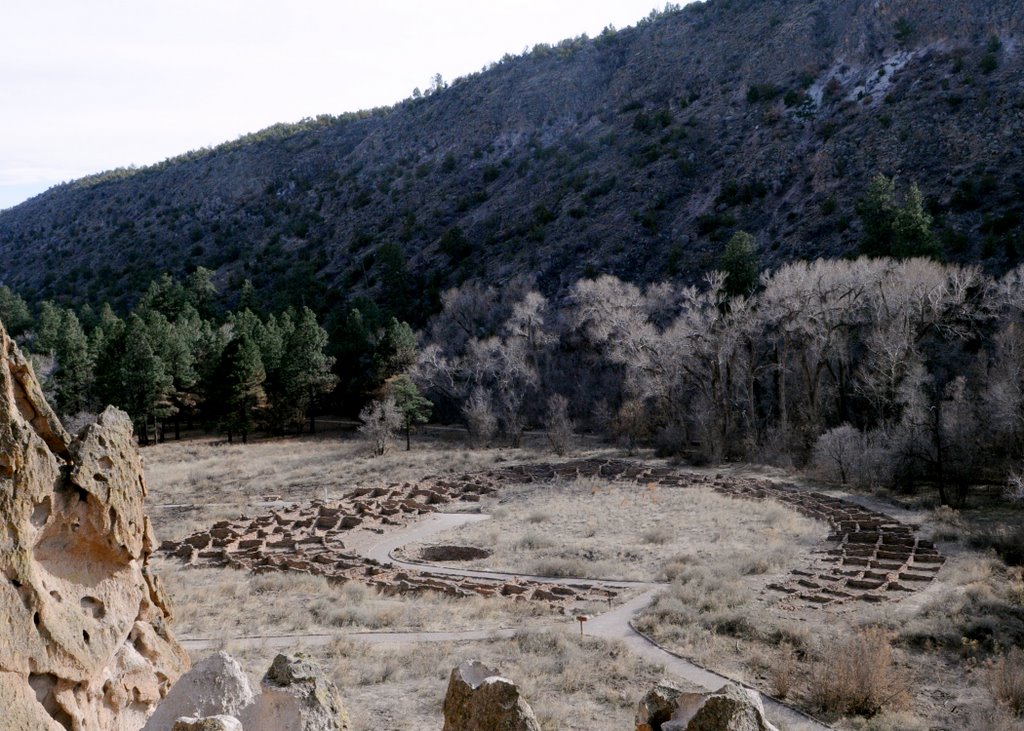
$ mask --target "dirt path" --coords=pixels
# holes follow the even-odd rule
[[[584,578],[571,579],[468,570],[431,564],[431,573],[468,578],[493,579],[516,579],[565,585],[600,585],[608,588],[641,590],[639,594],[614,609],[591,618],[585,625],[587,635],[622,641],[630,650],[649,661],[663,666],[667,673],[710,690],[716,690],[732,680],[693,663],[660,647],[633,628],[630,621],[649,604],[661,589],[659,584]],[[234,646],[283,648],[299,645],[316,646],[328,645],[340,637],[378,645],[431,642],[492,641],[512,638],[521,628],[448,632],[362,632],[339,634],[272,635],[231,638]],[[419,542],[435,534],[463,525],[488,519],[487,515],[467,513],[437,513],[391,533],[361,551],[362,557],[411,569],[421,569],[422,564],[393,559],[393,552],[406,545]],[[784,704],[762,695],[767,716],[782,731],[820,731],[829,727]],[[195,651],[214,649],[222,645],[225,640],[201,639],[181,640],[186,650]],[[576,633],[576,622],[553,623],[541,621],[530,628],[562,629],[567,632]]]

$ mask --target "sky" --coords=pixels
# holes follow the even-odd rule
[[[517,54],[539,42],[551,43],[585,33],[593,37],[609,24],[619,28],[634,24],[652,10],[652,0],[334,0],[13,0],[4,4],[0,30],[0,209],[8,208],[60,182],[122,166],[151,164],[187,151],[224,142],[277,123],[391,104],[409,96],[414,88],[427,89],[435,72],[449,80],[475,71],[509,53]]]

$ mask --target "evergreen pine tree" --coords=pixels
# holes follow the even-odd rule
[[[215,378],[220,398],[220,426],[228,435],[229,442],[233,441],[234,432],[241,434],[243,443],[247,443],[247,436],[255,427],[258,413],[266,404],[266,396],[263,386],[266,376],[258,346],[248,334],[243,332],[229,342],[222,355]]]
[[[54,349],[56,368],[51,379],[56,397],[57,407],[61,414],[68,416],[78,413],[87,407],[92,386],[93,368],[88,340],[74,312],[69,309],[61,312],[61,323]]]
[[[409,369],[416,362],[418,350],[415,335],[411,327],[406,322],[400,322],[392,316],[379,342],[374,356],[375,368],[379,382],[383,382],[395,375]]]
[[[726,276],[724,286],[726,293],[730,296],[742,296],[746,297],[753,293],[757,285],[759,273],[759,266],[755,240],[753,236],[743,231],[737,231],[732,237],[726,246],[720,261],[720,269]]]
[[[16,337],[27,331],[32,326],[32,318],[28,306],[22,298],[5,285],[0,285],[0,320],[11,337]]]
[[[405,434],[407,451],[411,450],[411,431],[415,426],[425,423],[429,420],[433,405],[431,401],[423,396],[413,381],[404,373],[393,378],[388,382],[386,391],[395,404],[401,415],[401,426]]]
[[[303,307],[295,323],[294,329],[286,343],[281,365],[285,392],[298,413],[304,413],[308,416],[311,433],[315,433],[315,413],[317,400],[319,396],[332,390],[338,381],[332,371],[334,358],[326,354],[327,333],[317,322],[315,314],[307,307]]]
[[[917,185],[912,185],[901,204],[898,198],[895,180],[880,174],[874,177],[856,209],[863,226],[861,254],[878,257],[889,256],[902,259],[916,257],[937,257],[939,252],[937,241],[932,228],[932,218],[924,209],[923,195]]]
[[[62,324],[62,318],[61,309],[52,302],[47,300],[40,303],[38,316],[36,321],[35,336],[33,343],[33,351],[38,354],[52,354],[56,348]]]
[[[114,325],[109,333],[104,333],[96,370],[97,389],[101,404],[112,404],[127,412],[135,424],[140,445],[149,443],[149,424],[173,414],[174,407],[170,400],[170,394],[173,388],[173,379],[166,372],[164,363],[154,352],[148,340],[146,325],[138,314],[133,314],[122,324]]]

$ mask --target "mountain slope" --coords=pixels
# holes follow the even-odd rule
[[[538,48],[430,95],[376,114],[324,119],[272,130],[145,169],[69,182],[0,215],[0,254],[8,264],[1,280],[32,299],[129,302],[161,271],[179,273],[204,264],[228,287],[248,278],[267,296],[311,299],[323,307],[345,294],[369,294],[399,310],[428,305],[439,289],[475,275],[494,281],[530,271],[549,293],[585,274],[602,271],[641,281],[673,276],[694,279],[716,262],[724,241],[738,227],[756,234],[765,266],[799,256],[838,255],[855,251],[859,236],[854,204],[877,171],[921,184],[950,256],[1002,268],[1024,254],[1020,223],[1024,212],[1024,60],[1024,8],[1019,0],[711,0],[659,15],[625,31]]]

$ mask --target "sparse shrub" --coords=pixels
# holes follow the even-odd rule
[[[796,678],[798,667],[797,655],[792,645],[788,643],[782,643],[779,648],[779,654],[771,668],[769,675],[772,691],[778,698],[786,698],[790,693]]]
[[[547,548],[554,546],[553,540],[547,536],[540,533],[529,532],[515,542],[515,548],[522,550],[537,550]]]
[[[979,550],[991,549],[1009,566],[1024,566],[1024,526],[1002,525],[980,531],[971,536],[969,543],[970,547]]]
[[[792,89],[787,91],[784,97],[784,103],[787,108],[791,108],[797,106],[803,102],[806,96],[802,91]]]
[[[868,719],[858,718],[850,719],[850,726],[853,731],[928,731],[933,727],[927,721],[906,710],[884,711],[874,717]],[[976,731],[982,731],[981,727],[971,725],[966,727]],[[997,731],[994,729],[986,729],[986,731]]]
[[[655,452],[657,457],[675,457],[684,453],[688,442],[685,430],[680,426],[675,424],[672,424],[659,428],[655,436]]]
[[[648,544],[662,545],[669,542],[673,536],[673,532],[669,526],[663,525],[659,525],[647,529],[642,535],[643,540]]]
[[[393,441],[395,434],[402,424],[402,414],[392,398],[381,400],[376,400],[364,407],[359,416],[362,423],[358,429],[359,433],[369,442],[375,456],[381,456],[386,453]]]
[[[1021,725],[1020,720],[1004,707],[999,704],[984,708],[976,709],[966,717],[964,727],[976,731],[1020,731]]]
[[[811,680],[811,697],[815,705],[824,712],[837,716],[857,715],[873,717],[885,708],[899,705],[905,693],[905,688],[896,671],[888,632],[879,626],[859,632],[830,647],[824,657],[814,665]]]
[[[1019,504],[1024,504],[1024,473],[1014,473],[1009,476],[1007,483],[1004,489],[1004,496],[1008,501]]]
[[[982,58],[978,68],[985,74],[989,74],[993,72],[998,68],[999,62],[998,55],[1002,48],[1002,43],[998,36],[992,35],[989,39],[986,48],[986,52]]]
[[[947,506],[941,506],[933,512],[929,522],[933,525],[933,539],[939,541],[957,541],[964,535],[966,528],[959,511]]]
[[[894,25],[894,37],[900,44],[905,43],[911,39],[914,33],[914,27],[906,17],[900,17]]]
[[[767,83],[757,83],[751,85],[748,89],[746,97],[748,103],[753,104],[770,101],[779,95],[781,91],[777,86]]]
[[[498,428],[498,422],[490,399],[484,390],[477,387],[463,406],[462,412],[467,424],[470,436],[475,445],[480,446],[488,444],[496,435]]]
[[[986,678],[989,690],[994,700],[1005,706],[1015,715],[1019,716],[1024,715],[1024,650],[1015,646],[1008,654],[1004,654],[992,661],[988,665]]]
[[[632,399],[623,403],[619,410],[614,423],[615,435],[626,440],[629,453],[633,454],[638,442],[649,435],[650,426],[644,404],[641,400]]]
[[[555,394],[548,399],[544,425],[546,429],[548,441],[555,453],[561,456],[568,452],[574,431],[574,422],[569,418],[568,409],[568,400],[560,394]]]

